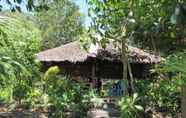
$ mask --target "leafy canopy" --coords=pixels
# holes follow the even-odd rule
[[[185,34],[183,29],[176,25],[172,24],[170,19],[175,22],[175,18],[179,22],[185,21],[180,19],[184,13],[185,3],[184,5],[185,0],[176,0],[172,1],[168,0],[125,0],[127,1],[121,0],[88,0],[89,8],[89,14],[93,21],[92,25],[92,29],[107,37],[117,39],[117,37],[128,40],[128,43],[152,50],[157,51],[157,48],[164,52],[169,52],[174,49],[178,46],[184,45],[182,41]],[[176,7],[179,12],[176,16],[176,14],[172,17]]]

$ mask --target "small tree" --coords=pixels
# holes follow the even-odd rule
[[[128,29],[133,28],[130,26],[133,26],[133,17],[130,13],[132,12],[133,4],[133,2],[131,1],[106,1],[92,0],[88,0],[89,8],[89,14],[92,18],[94,24],[92,25],[91,30],[93,30],[99,33],[103,38],[101,41],[101,44],[105,45],[108,41],[110,39],[114,39],[114,42],[117,43],[121,44],[121,50],[123,66],[123,79],[127,81],[125,82],[128,83],[128,69],[129,65],[128,63],[127,44],[129,39],[130,41],[132,35],[132,31]],[[124,86],[126,87],[124,93],[127,94],[128,94],[127,87],[128,86]],[[130,71],[129,70],[130,75],[132,75]],[[125,11],[126,9],[126,12],[122,12]]]

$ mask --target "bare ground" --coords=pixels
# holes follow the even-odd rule
[[[0,105],[0,118],[47,118],[47,113],[41,112],[43,111],[31,110],[26,110],[23,108],[16,108],[12,110],[8,107],[4,105]]]

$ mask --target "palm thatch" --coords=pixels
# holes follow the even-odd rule
[[[121,54],[119,53],[119,49],[117,49],[111,44],[113,43],[108,44],[106,48],[102,48],[97,46],[94,46],[92,47],[94,51],[88,50],[90,51],[86,51],[81,48],[80,43],[79,41],[75,41],[65,45],[44,51],[37,54],[37,58],[41,61],[46,62],[61,62],[68,61],[74,63],[78,62],[82,62],[88,59],[89,58],[94,58],[104,60],[116,61],[120,61],[121,57]],[[129,61],[133,63],[157,63],[161,61],[161,58],[158,56],[153,55],[146,52],[142,50],[135,47],[129,46],[128,45],[128,49]]]

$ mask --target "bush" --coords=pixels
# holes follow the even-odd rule
[[[1,91],[0,94],[0,103],[11,103],[13,101],[12,96],[12,88],[8,87],[6,88],[1,88],[0,91]]]
[[[139,80],[137,83],[137,88],[139,95],[142,99],[141,98],[141,103],[148,113],[156,112],[160,112],[164,114],[164,115],[168,115],[174,117],[178,116],[179,115],[181,111],[180,106],[181,106],[180,102],[181,98],[180,77],[176,76],[169,79],[168,78],[164,78],[153,80]],[[149,109],[151,111],[148,111]]]
[[[186,63],[185,59],[186,53],[184,50],[184,52],[176,53],[171,55],[166,58],[166,61],[156,67],[153,72],[155,72],[157,76],[156,77],[155,79],[143,80],[144,81],[141,80],[137,82],[137,88],[139,95],[143,98],[142,102],[145,107],[155,111],[156,112],[160,112],[166,115],[173,117],[182,117],[180,116],[181,110],[181,88],[184,83],[185,83],[186,71]]]
[[[48,70],[45,74],[44,78],[46,90],[46,92],[49,96],[50,100],[54,107],[53,114],[51,114],[52,116],[57,117],[68,117],[66,116],[69,111],[70,115],[75,116],[76,118],[80,117],[81,118],[86,115],[86,111],[88,110],[87,105],[88,107],[88,100],[90,98],[84,95],[88,94],[88,91],[83,90],[79,84],[71,80],[70,79],[70,78],[66,76],[62,77],[56,74],[59,73],[59,68],[56,66],[49,68]]]
[[[13,96],[14,100],[18,101],[19,103],[20,104],[21,104],[21,100],[24,99],[25,99],[29,96],[31,89],[30,85],[29,87],[28,84],[23,80],[19,80],[17,84],[15,84],[15,86],[13,88]]]
[[[139,118],[140,115],[139,114],[142,110],[143,112],[143,108],[142,106],[138,104],[139,100],[140,100],[137,93],[134,93],[133,96],[126,96],[122,98],[121,99],[118,103],[119,106],[121,110],[121,117],[124,118]]]

